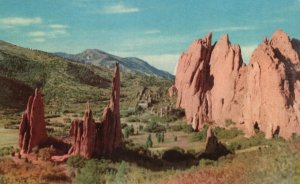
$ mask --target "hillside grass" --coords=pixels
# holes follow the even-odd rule
[[[111,93],[111,83],[113,75],[113,70],[96,66],[80,64],[53,55],[45,52],[23,48],[1,41],[0,42],[0,82],[13,81],[25,90],[25,87],[33,89],[37,87],[41,88],[44,95],[45,104],[57,108],[61,110],[67,107],[89,101],[92,102],[99,102],[108,101]],[[165,80],[161,78],[147,76],[140,74],[134,74],[123,72],[121,74],[121,103],[123,108],[135,107],[136,99],[136,93],[143,87],[148,87],[156,91],[160,91],[161,96],[165,96],[167,87],[171,85],[172,81]],[[16,93],[18,89],[13,90],[13,86],[3,85],[3,92],[0,96],[0,106],[7,107],[10,101],[14,101],[14,96],[10,95]],[[26,93],[20,96],[23,98],[16,101],[22,101],[22,104],[16,104],[14,107],[19,111],[24,109],[27,99],[30,94]],[[6,101],[1,103],[4,99]]]

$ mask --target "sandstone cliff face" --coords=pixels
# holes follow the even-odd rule
[[[193,128],[198,130],[199,122],[207,121],[209,118],[208,110],[210,102],[207,99],[207,93],[211,88],[213,84],[211,82],[212,80],[209,74],[209,63],[210,55],[212,50],[211,39],[212,35],[213,34],[209,33],[202,39],[197,40],[192,43],[187,52],[182,54],[178,63],[177,66],[175,85],[178,95],[176,107],[181,107],[185,109],[186,116],[189,122],[193,122]],[[200,123],[200,127],[203,125]]]
[[[245,98],[244,116],[245,122],[248,122],[248,127],[247,132],[252,135],[254,130],[250,128],[253,124],[257,123],[260,129],[265,132],[267,138],[271,138],[274,134],[278,134],[283,137],[286,138],[290,137],[293,132],[300,134],[300,114],[299,107],[300,103],[299,92],[299,63],[300,65],[298,54],[293,48],[290,40],[287,34],[280,30],[277,30],[272,36],[270,40],[264,39],[263,43],[254,51],[248,67],[247,88]]]
[[[112,153],[114,149],[120,146],[122,142],[122,136],[120,118],[120,109],[119,105],[120,97],[120,80],[119,67],[116,63],[113,82],[112,92],[108,106],[104,109],[102,118],[102,122],[97,122],[93,119],[92,112],[88,103],[84,115],[83,120],[74,120],[71,127],[70,131],[70,135],[73,136],[73,144],[69,151],[69,155],[75,154],[79,154],[87,158],[90,158],[94,156],[99,156],[108,155]]]
[[[230,119],[237,123],[236,126],[242,129],[249,136],[254,135],[254,126],[258,126],[260,130],[266,133],[266,137],[270,138],[277,134],[285,138],[289,137],[294,133],[300,133],[300,72],[299,49],[299,42],[296,40],[291,41],[287,34],[278,29],[272,36],[269,41],[265,38],[253,53],[249,65],[243,64],[240,47],[237,45],[232,45],[229,41],[228,35],[224,35],[215,45],[211,46],[211,33],[193,43],[188,50],[187,53],[183,53],[179,60],[176,76],[175,86],[178,91],[177,106],[185,109],[187,120],[192,124],[194,129],[198,129],[202,127],[204,123],[210,121],[214,122],[216,126],[224,126],[225,119]]]
[[[28,153],[36,146],[38,146],[46,142],[48,138],[46,130],[46,124],[44,120],[44,106],[42,97],[38,89],[35,90],[35,94],[34,96],[30,96],[27,104],[27,108],[25,112],[23,113],[22,118],[19,129],[19,146],[21,150],[21,153]]]

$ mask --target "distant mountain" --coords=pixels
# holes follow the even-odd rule
[[[71,60],[84,64],[89,64],[97,66],[104,66],[108,68],[113,68],[115,62],[119,62],[121,70],[133,73],[137,72],[152,76],[156,76],[161,77],[168,79],[174,79],[174,76],[166,71],[160,70],[152,66],[145,61],[135,57],[126,57],[124,58],[107,53],[96,49],[88,49],[78,54],[69,54],[60,52],[54,53],[55,55]]]
[[[48,109],[62,110],[67,106],[79,104],[84,103],[88,101],[92,103],[108,100],[111,92],[111,82],[113,75],[113,70],[103,67],[79,63],[62,58],[46,52],[24,48],[0,40],[0,111],[7,108],[11,109],[22,110],[25,108],[29,95],[31,95],[36,87],[40,88],[45,96],[43,97]],[[168,87],[174,82],[160,77],[149,76],[139,73],[134,74],[126,72],[122,72],[121,79],[122,90],[121,103],[125,106],[135,107],[136,103],[136,95],[142,87],[146,87],[161,91],[161,101],[165,100],[164,96]],[[97,108],[104,108],[106,103],[101,103]],[[74,108],[78,107],[75,105]]]

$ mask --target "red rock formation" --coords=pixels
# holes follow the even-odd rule
[[[171,97],[177,95],[177,90],[175,86],[176,85],[172,85],[168,90],[169,96]]]
[[[208,120],[207,107],[208,109],[208,102],[206,99],[206,91],[211,88],[209,72],[209,65],[208,65],[212,48],[211,43],[211,38],[213,34],[209,33],[202,39],[197,40],[192,43],[187,52],[182,54],[177,65],[177,70],[176,75],[175,86],[178,92],[177,104],[176,105],[177,107],[181,107],[185,109],[186,116],[189,122],[194,121],[193,125],[194,129],[198,129],[199,121],[204,121]]]
[[[74,136],[74,141],[72,146],[70,150],[69,149],[69,154],[79,154],[87,158],[90,158],[94,156],[99,156],[108,155],[112,153],[114,149],[120,146],[122,142],[122,137],[120,117],[120,109],[119,105],[120,97],[120,80],[119,67],[116,63],[113,82],[112,92],[108,106],[104,109],[102,118],[102,122],[95,122],[88,104],[83,118],[83,121],[79,120],[75,120],[72,122],[72,126],[70,130],[70,135]]]
[[[205,152],[207,154],[214,154],[212,153],[216,152],[218,145],[218,140],[216,136],[214,134],[212,129],[211,128],[210,126],[207,131],[206,141],[206,145]]]
[[[219,142],[217,137],[215,136],[213,131],[211,127],[210,126],[207,130],[206,144],[205,151],[203,156],[212,159],[216,159],[220,157],[221,156],[228,155],[226,154],[230,153],[224,145],[220,142]]]
[[[110,98],[110,102],[103,112],[102,119],[100,126],[97,127],[96,144],[95,150],[97,155],[106,155],[111,154],[113,150],[120,146],[122,142],[122,135],[120,117],[120,107],[119,103],[120,99],[120,78],[119,67],[117,63],[115,67],[113,82],[112,87],[112,93]]]
[[[39,146],[47,141],[48,138],[46,130],[46,124],[44,120],[44,106],[42,97],[38,89],[35,90],[35,94],[34,96],[30,96],[27,104],[27,108],[25,112],[23,113],[22,118],[19,129],[19,146],[21,150],[21,153],[29,153],[35,146]]]
[[[300,95],[299,90],[300,68],[300,61],[297,53],[293,48],[290,40],[287,34],[280,30],[279,30],[274,33],[269,41],[265,39],[263,43],[258,46],[253,53],[248,67],[247,68],[247,85],[245,94],[243,116],[244,114],[244,119],[248,126],[247,131],[250,135],[254,133],[252,128],[255,123],[257,123],[260,129],[265,132],[267,138],[271,138],[275,133],[285,138],[291,137],[292,133],[300,133]]]
[[[96,125],[92,115],[92,112],[89,105],[88,103],[84,114],[83,120],[74,120],[72,123],[70,131],[70,135],[74,137],[74,141],[72,146],[69,151],[70,154],[79,154],[87,158],[91,158],[92,157],[94,153],[95,143],[95,138],[96,130],[95,132]]]
[[[225,119],[230,119],[237,123],[237,126],[245,131],[245,133],[249,136],[254,134],[254,125],[257,125],[261,130],[265,132],[267,138],[271,138],[275,133],[285,138],[290,137],[292,133],[300,133],[300,73],[299,46],[297,41],[291,41],[287,34],[278,29],[272,36],[269,42],[265,37],[262,44],[253,53],[249,65],[243,64],[240,47],[237,45],[231,45],[228,38],[228,35],[224,35],[215,45],[211,46],[211,32],[203,38],[194,42],[189,48],[187,52],[182,54],[179,60],[176,75],[175,86],[178,91],[177,106],[185,109],[187,120],[193,124],[194,129],[198,129],[202,127],[205,122],[212,121],[218,126],[224,126]]]

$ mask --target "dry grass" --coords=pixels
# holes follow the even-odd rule
[[[1,135],[0,142],[0,148],[9,146],[13,146],[16,147],[18,143],[18,130],[9,129],[5,129],[1,127],[0,128],[0,137]]]
[[[65,169],[59,166],[56,166],[49,162],[35,162],[34,164],[29,161],[30,162],[24,162],[24,160],[23,160],[16,162],[11,158],[9,157],[4,157],[0,159],[0,172],[3,176],[2,180],[3,180],[4,183],[12,184],[27,183],[33,184],[44,183],[71,183],[71,182],[70,178],[66,175]]]

